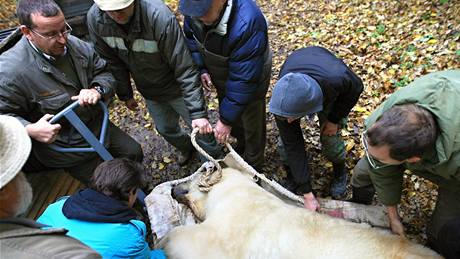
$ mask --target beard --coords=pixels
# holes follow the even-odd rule
[[[26,178],[23,172],[18,173],[18,178],[16,186],[20,197],[19,198],[15,215],[18,216],[24,214],[32,203],[33,193],[32,187]]]

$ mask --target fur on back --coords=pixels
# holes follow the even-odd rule
[[[228,168],[223,170],[223,178],[219,183],[215,184],[209,193],[200,193],[196,182],[191,182],[189,192],[186,197],[194,212],[203,215],[205,219],[202,223],[196,225],[182,226],[175,228],[168,236],[165,248],[168,258],[207,259],[214,259],[231,258],[240,259],[249,258],[253,259],[326,258],[399,258],[403,259],[418,258],[442,258],[431,250],[385,231],[374,229],[367,225],[348,222],[344,220],[331,217],[287,204],[272,194],[261,188],[247,176],[233,169]]]

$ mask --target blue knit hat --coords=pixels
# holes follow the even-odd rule
[[[295,117],[293,118],[301,117],[321,111],[323,108],[323,93],[318,83],[308,75],[299,73],[289,73],[285,75],[275,84],[269,104],[269,111],[276,115],[284,117]]]
[[[210,8],[212,4],[213,0],[180,0],[179,3],[179,11],[185,16],[196,17],[200,17],[205,15]]]

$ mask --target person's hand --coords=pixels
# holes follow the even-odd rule
[[[203,87],[208,91],[211,91],[211,88],[213,85],[211,78],[212,77],[208,74],[210,73],[202,73],[204,74],[200,74],[202,75],[200,76]]]
[[[323,125],[321,130],[321,134],[327,136],[333,136],[337,134],[338,130],[338,124],[333,123],[329,121],[326,121]]]
[[[404,232],[404,228],[401,222],[399,215],[397,211],[397,206],[387,206],[388,217],[389,219],[390,227],[393,233],[404,237],[405,236]]]
[[[138,107],[138,105],[135,99],[134,98],[130,98],[132,99],[129,99],[125,101],[125,105],[128,109],[132,111],[136,111]]]
[[[219,143],[226,143],[230,136],[231,130],[232,127],[223,123],[219,120],[216,125],[214,129],[214,135],[216,139]]]
[[[320,207],[320,206],[317,200],[312,192],[310,192],[303,195],[304,201],[304,207],[309,210],[312,211],[319,211]]]
[[[196,119],[192,120],[192,128],[199,128],[199,133],[202,134],[209,134],[213,132],[212,127],[208,120],[205,118],[198,118],[200,119]]]
[[[46,114],[35,123],[32,123],[25,126],[26,130],[29,136],[37,141],[44,143],[49,144],[54,142],[61,128],[61,124],[51,124],[50,125],[49,120],[54,116],[50,114]]]
[[[82,106],[93,105],[97,103],[101,98],[101,96],[99,92],[94,89],[82,89],[79,94],[79,95],[71,97],[71,100],[78,100],[81,107]]]

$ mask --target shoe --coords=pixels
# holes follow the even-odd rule
[[[193,156],[194,150],[191,150],[185,153],[181,152],[180,153],[178,156],[178,164],[181,166],[183,166],[189,163],[191,160]]]
[[[346,172],[344,173],[338,177],[335,177],[332,182],[331,186],[330,191],[332,198],[338,200],[342,199],[346,196],[347,184],[347,176]]]

